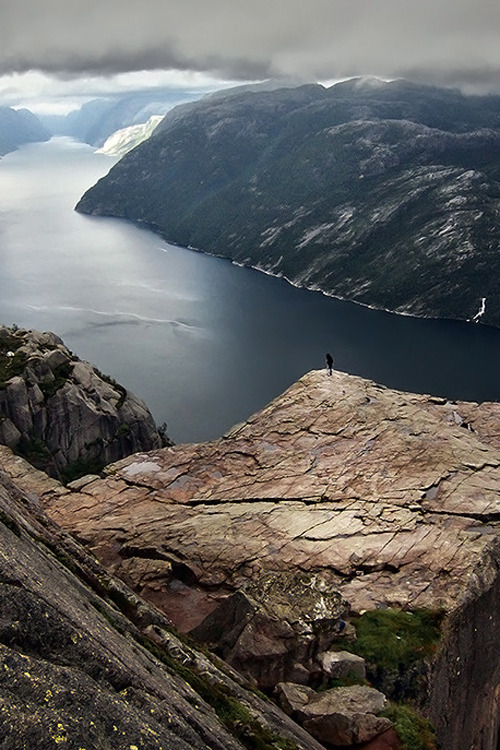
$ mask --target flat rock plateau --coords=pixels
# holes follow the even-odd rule
[[[387,607],[440,609],[446,613],[442,638],[429,685],[428,706],[443,748],[464,747],[495,750],[499,709],[499,668],[496,648],[500,627],[498,551],[500,500],[500,404],[455,402],[429,396],[397,392],[357,377],[338,372],[312,371],[260,412],[213,443],[181,445],[133,455],[107,467],[102,476],[87,476],[65,487],[35,470],[5,448],[0,453],[3,471],[25,492],[34,494],[54,521],[89,546],[105,567],[166,613],[182,631],[199,630],[232,597],[245,594],[265,607],[268,619],[277,623],[284,612],[279,592],[289,591],[300,609],[302,591],[314,592],[314,602],[306,601],[310,619],[298,618],[303,631],[318,633],[316,623],[343,618],[346,606],[353,613]],[[258,660],[259,639],[246,632],[247,653]],[[285,670],[298,667],[281,661],[281,678],[290,679]],[[270,655],[282,653],[270,640],[265,642]],[[245,666],[241,647],[232,663]]]

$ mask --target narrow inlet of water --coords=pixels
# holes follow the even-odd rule
[[[54,138],[49,143],[28,145],[0,160],[0,322],[56,332],[77,355],[90,361],[147,401],[158,424],[167,421],[169,434],[176,442],[199,441],[216,437],[270,401],[309,369],[323,368],[325,353],[331,351],[336,368],[400,389],[471,400],[498,400],[500,396],[500,331],[486,326],[447,321],[420,320],[372,310],[293,287],[282,280],[167,243],[152,233],[120,220],[82,216],[72,210],[82,193],[110,168],[115,161],[67,138]]]

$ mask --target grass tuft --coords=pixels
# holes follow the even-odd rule
[[[409,611],[387,608],[389,609],[371,610],[352,620],[357,630],[357,639],[349,648],[368,662],[386,670],[404,670],[422,660],[433,656],[440,638],[440,628],[443,617],[443,612],[424,609]]]
[[[388,708],[381,714],[392,721],[402,745],[402,750],[436,750],[435,733],[431,723],[410,705],[400,704],[390,704]]]

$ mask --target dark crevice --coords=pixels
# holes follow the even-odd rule
[[[171,561],[172,570],[173,576],[186,585],[191,586],[198,583],[198,578],[192,569],[187,565],[183,563],[179,562]]]
[[[120,557],[123,559],[138,558],[145,559],[160,560],[170,562],[172,561],[169,556],[161,552],[157,548],[149,547],[140,547],[129,545],[127,546],[123,546],[120,550]]]
[[[471,513],[470,511],[464,512],[459,512],[451,510],[444,510],[442,511],[433,509],[425,509],[424,507],[423,511],[430,515],[459,517],[479,521],[483,524],[492,523],[500,523],[500,512],[492,513]]]

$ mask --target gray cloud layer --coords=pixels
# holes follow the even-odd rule
[[[500,89],[500,2],[492,0],[98,0],[0,0],[0,73],[38,69],[62,75],[89,73],[109,74],[123,71],[162,68],[192,69],[215,72],[227,77],[248,79],[284,75],[315,79],[339,78],[354,75],[372,74],[384,77],[405,76],[441,83],[482,85]]]

